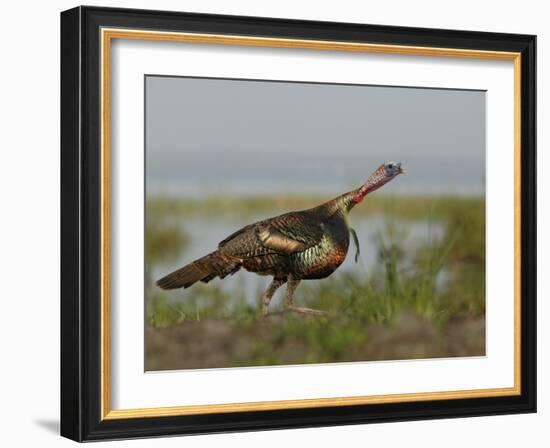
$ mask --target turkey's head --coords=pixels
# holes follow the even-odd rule
[[[389,161],[391,162],[386,162],[384,165],[384,170],[387,177],[392,178],[398,175],[398,174],[402,174],[405,172],[401,167],[401,162],[393,162]]]
[[[401,166],[401,162],[393,162],[389,161],[381,165],[371,174],[366,183],[357,190],[353,198],[353,204],[361,202],[366,195],[378,189],[397,176],[405,172]]]
[[[405,173],[401,166],[401,162],[388,161],[377,168],[371,175],[363,187],[367,192],[371,192],[379,188],[400,174]]]

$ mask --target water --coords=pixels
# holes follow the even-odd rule
[[[330,196],[360,186],[370,174],[386,158],[376,158],[365,155],[361,157],[338,152],[320,157],[306,152],[293,154],[291,164],[287,159],[268,154],[260,157],[232,150],[215,153],[193,153],[177,154],[173,158],[151,157],[147,166],[147,190],[149,195],[198,198],[206,194],[215,196],[221,192],[237,197],[245,195],[284,195],[300,193],[315,193]],[[414,194],[418,195],[445,194],[463,196],[485,194],[484,165],[452,157],[427,159],[418,157],[402,159],[393,157],[402,161],[407,174],[384,186],[384,194]]]
[[[180,225],[189,238],[189,243],[177,259],[169,263],[157,264],[152,267],[151,272],[155,280],[180,267],[215,250],[219,242],[234,231],[248,224],[266,218],[266,215],[249,216],[245,219],[236,215],[224,217],[200,216],[187,217],[180,220]],[[355,263],[355,246],[352,241],[345,261],[331,277],[337,276],[347,272],[366,276],[381,263],[374,243],[380,238],[389,243],[388,220],[381,217],[350,216],[350,226],[354,228],[358,236],[361,251],[359,261]],[[435,244],[440,242],[444,236],[444,229],[441,224],[422,220],[397,220],[392,223],[396,231],[396,237],[400,247],[407,247],[407,252],[400,256],[399,267],[406,268],[412,264],[412,255],[418,247],[430,242]],[[227,292],[244,291],[247,302],[255,304],[271,280],[267,277],[261,276],[242,270],[234,275],[221,280],[217,278],[210,283],[215,284]],[[186,292],[182,290],[169,296],[175,301],[185,297]],[[438,279],[438,283],[443,283],[446,277],[443,271]]]

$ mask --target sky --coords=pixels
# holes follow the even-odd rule
[[[384,187],[385,191],[398,194],[441,194],[480,195],[484,193],[485,155],[485,91],[473,91],[332,84],[147,76],[145,84],[146,104],[146,187],[148,195],[168,194],[173,196],[194,197],[206,194],[242,195],[296,193],[337,195],[360,185],[384,161],[400,161],[408,173]]]

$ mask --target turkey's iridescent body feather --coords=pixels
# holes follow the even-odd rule
[[[344,261],[349,245],[349,231],[344,216],[340,213],[336,213],[329,217],[323,217],[316,209],[294,212],[279,216],[247,226],[234,234],[231,238],[224,240],[219,246],[218,250],[221,254],[239,257],[242,261],[242,265],[246,270],[263,275],[269,275],[283,279],[291,274],[298,279],[306,279],[323,278],[329,275]],[[262,241],[263,232],[280,235],[280,240],[287,239],[295,244],[282,241],[279,246],[269,240]],[[289,246],[289,251],[284,250]]]

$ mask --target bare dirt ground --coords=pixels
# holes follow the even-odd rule
[[[292,365],[318,361],[310,361],[312,348],[306,337],[293,334],[281,335],[281,331],[276,331],[288,316],[284,314],[270,316],[266,319],[259,319],[244,325],[224,320],[187,321],[167,328],[146,328],[146,370],[170,370],[250,366],[259,365]],[[351,345],[331,361],[338,362],[416,359],[446,357],[481,356],[485,355],[485,322],[483,318],[456,318],[448,322],[444,330],[437,330],[430,322],[412,314],[400,315],[392,325],[367,324],[364,329],[365,337],[357,343]],[[266,345],[271,356],[266,358]],[[299,316],[292,319],[312,319]],[[263,357],[257,357],[260,351]]]

